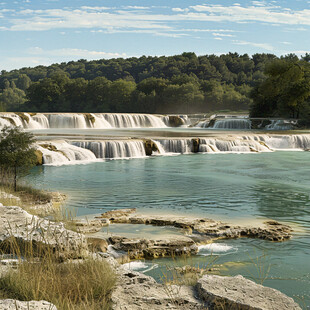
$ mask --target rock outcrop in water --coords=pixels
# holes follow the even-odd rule
[[[112,236],[108,238],[109,243],[113,245],[113,249],[117,251],[122,251],[128,254],[129,259],[153,258],[166,257],[170,257],[176,255],[187,255],[197,254],[198,250],[198,246],[196,244],[191,238],[184,236],[166,236],[163,238],[146,239],[136,238],[129,238],[117,236]]]
[[[206,218],[188,218],[183,216],[163,215],[165,216],[153,215],[149,215],[134,213],[136,209],[132,209],[132,213],[128,213],[128,208],[123,214],[121,210],[109,211],[101,215],[102,218],[107,218],[110,222],[115,223],[143,224],[161,226],[171,226],[184,229],[200,236],[201,241],[210,241],[218,239],[230,239],[243,237],[256,238],[272,241],[284,241],[291,238],[292,228],[288,226],[275,221],[266,221],[259,227],[245,227],[232,225]]]

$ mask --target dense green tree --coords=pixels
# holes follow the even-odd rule
[[[300,118],[302,114],[309,110],[310,84],[310,64],[307,62],[298,60],[294,55],[289,55],[288,57],[277,60],[274,61],[267,66],[265,73],[268,78],[253,89],[252,94],[251,94],[254,101],[251,111],[251,116],[278,116],[296,118]]]
[[[16,88],[8,88],[4,89],[2,93],[0,93],[0,106],[1,104],[3,110],[6,111],[6,110],[15,111],[22,109],[23,105],[24,104],[26,100],[24,91],[15,87]]]
[[[17,182],[19,177],[27,173],[36,163],[37,158],[35,154],[35,149],[33,146],[35,140],[34,136],[30,133],[22,131],[19,127],[4,127],[0,133],[0,161],[1,181],[6,184],[13,184],[15,192],[17,189]]]
[[[74,112],[150,112],[163,113],[167,111],[178,111],[185,114],[189,109],[193,112],[205,112],[216,109],[247,109],[251,101],[249,94],[253,88],[258,86],[271,77],[268,72],[270,64],[276,60],[291,63],[308,63],[310,58],[308,53],[299,60],[295,54],[291,54],[278,58],[272,54],[255,54],[251,57],[246,54],[231,53],[219,55],[208,55],[198,56],[194,53],[187,52],[180,55],[155,57],[147,56],[127,58],[107,59],[88,61],[84,59],[45,66],[8,71],[1,71],[0,78],[0,92],[2,109],[53,112],[61,111]],[[269,103],[272,96],[262,98],[259,90],[255,89],[252,94],[256,94],[264,108],[252,108],[258,111],[274,114],[276,110],[271,106],[276,105],[280,110],[281,104],[278,99]],[[294,107],[294,114],[298,114],[301,98],[294,102],[293,97],[289,106]],[[281,114],[291,114],[284,101]],[[273,82],[268,81],[265,85],[267,89],[274,88]],[[27,93],[27,102],[22,104],[24,97],[22,91]],[[305,88],[300,84],[294,84],[294,89]],[[189,99],[188,103],[184,104],[185,98]],[[274,84],[277,78],[273,76]],[[198,100],[195,104],[191,100]],[[191,90],[192,94],[187,93]]]

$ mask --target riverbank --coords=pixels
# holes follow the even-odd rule
[[[1,266],[0,289],[2,298],[10,298],[18,296],[23,299],[45,299],[57,305],[59,309],[82,309],[84,297],[79,295],[79,305],[76,304],[72,307],[62,304],[44,289],[40,288],[40,294],[28,295],[24,292],[29,292],[30,278],[27,280],[28,275],[32,277],[35,272],[38,276],[37,280],[47,276],[47,267],[54,266],[55,273],[48,275],[53,278],[48,283],[53,282],[59,268],[63,271],[64,262],[72,268],[67,273],[73,281],[80,283],[82,281],[79,276],[73,277],[75,271],[80,275],[84,265],[91,266],[91,270],[97,270],[103,262],[114,270],[107,280],[107,271],[100,277],[104,284],[113,283],[114,271],[117,275],[117,284],[113,290],[109,285],[112,296],[105,300],[104,309],[144,309],[147,295],[155,309],[206,309],[211,305],[219,304],[228,310],[231,305],[239,304],[240,300],[230,296],[224,296],[218,291],[219,296],[215,301],[210,296],[209,289],[204,289],[210,281],[214,281],[214,277],[201,273],[202,278],[193,286],[188,287],[181,283],[158,284],[151,278],[139,273],[132,272],[116,262],[108,249],[112,244],[108,242],[114,242],[113,246],[116,247],[117,236],[109,238],[105,247],[104,241],[100,242],[100,238],[88,238],[84,234],[66,229],[62,223],[55,223],[28,213],[20,207],[0,205],[1,218],[0,247],[3,255],[7,255],[5,259],[1,258]],[[111,222],[135,222],[148,221],[154,225],[169,225],[182,227],[186,230],[196,230],[197,223],[206,224],[206,220],[198,219],[190,222],[180,218],[172,220],[173,216],[165,220],[159,217],[146,218],[146,216],[132,214],[134,210],[117,210],[103,214],[101,219],[95,219],[103,225],[107,225]],[[155,254],[159,250],[166,255],[174,255],[184,248],[184,244],[190,240],[191,254],[195,254],[195,242],[184,236],[184,238],[169,239],[164,246],[143,242],[144,249]],[[293,300],[274,290],[265,288],[259,286],[260,290],[264,290],[264,294],[271,295],[270,305],[266,304],[261,309],[268,309],[271,304],[278,305],[283,303],[290,305],[290,309],[300,309]],[[98,271],[95,277],[93,279],[88,268],[83,271],[85,283],[93,282],[98,284]],[[137,243],[132,240],[119,240],[123,247],[125,243],[129,254],[133,245],[137,251]],[[244,291],[245,287],[249,287],[248,280],[239,279],[240,283],[232,290]],[[44,309],[48,303],[39,304],[32,301],[29,309]],[[88,222],[86,226],[77,221],[77,229],[89,226],[96,227],[93,222]],[[66,294],[63,286],[57,286],[58,294]],[[250,297],[243,300],[242,304],[247,305],[253,302]],[[97,309],[98,304],[94,301],[94,305],[89,304],[87,309]],[[10,309],[10,301],[6,300],[0,302]],[[60,274],[60,282],[67,282],[66,277]],[[46,257],[53,257],[46,267]],[[256,291],[260,291],[253,282],[249,281]],[[219,278],[220,283],[229,281],[225,278]],[[214,228],[215,221],[209,220]],[[142,290],[147,292],[141,295]],[[78,266],[77,271],[73,266]],[[248,294],[253,294],[251,289]],[[290,228],[285,226],[286,231]],[[124,217],[129,217],[126,221]],[[132,256],[128,258],[138,258]],[[67,303],[72,302],[67,299]],[[14,255],[14,264],[12,259]]]

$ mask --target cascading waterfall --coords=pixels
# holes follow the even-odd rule
[[[52,128],[75,128],[84,129],[88,128],[85,116],[81,114],[49,114],[45,115],[47,116],[49,123],[49,127]]]
[[[60,142],[50,142],[48,143],[40,142],[36,149],[42,152],[43,156],[43,164],[60,165],[79,162],[88,162],[96,160],[96,156],[89,150],[77,147],[61,140]]]
[[[80,113],[38,113],[31,115],[27,113],[23,113],[24,118],[13,113],[0,115],[0,125],[2,128],[5,124],[12,126],[20,126],[27,129],[36,129],[59,128],[85,129],[90,128],[100,129],[117,128],[164,128],[169,126],[169,117],[165,116],[146,114],[98,114],[88,113],[84,114]],[[4,122],[9,119],[9,123]]]
[[[237,119],[217,119],[214,124],[212,128],[215,129],[251,129],[251,121],[248,119],[241,119],[235,118]]]
[[[236,137],[234,140],[229,139],[225,140],[212,138],[206,139],[202,138],[200,139],[199,152],[208,153],[219,153],[224,152],[237,153],[260,152],[270,152],[270,150],[267,146],[263,144],[258,141],[252,140],[244,140],[241,138]]]
[[[49,121],[47,117],[43,114],[36,114],[32,116],[32,119],[37,122],[40,126],[40,128],[49,128]]]
[[[108,141],[78,141],[70,142],[74,145],[80,148],[86,149],[90,150],[94,155],[95,153],[96,158],[106,159],[127,158],[141,158],[146,157],[145,147],[142,140],[110,140],[112,141],[106,140]]]
[[[193,143],[192,139],[188,138],[189,139],[162,139],[154,140],[154,142],[157,146],[160,152],[160,154],[175,153],[181,154],[185,154],[193,152]]]
[[[270,124],[265,127],[266,130],[291,130],[292,128],[292,123],[290,121],[282,120],[272,120]]]
[[[102,117],[114,128],[137,128],[144,127],[163,128],[168,126],[165,123],[166,120],[161,117],[156,116],[148,114],[102,114]]]
[[[199,121],[195,126],[194,124],[194,127],[203,128],[208,128],[210,121],[208,120],[201,120],[203,121]]]
[[[267,145],[270,149],[277,150],[309,150],[310,148],[310,135],[273,135],[272,136],[266,135],[261,135],[245,136],[241,137],[245,140],[252,141],[260,141]]]

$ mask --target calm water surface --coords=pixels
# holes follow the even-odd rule
[[[275,153],[245,154],[199,154],[165,157],[159,156],[145,159],[117,160],[80,165],[53,167],[49,166],[36,168],[30,177],[32,182],[38,187],[62,192],[68,195],[67,207],[76,210],[77,215],[90,215],[117,208],[135,207],[145,212],[160,213],[176,213],[203,216],[233,222],[243,223],[270,218],[291,224],[296,231],[292,240],[282,243],[275,243],[259,240],[244,239],[219,241],[211,248],[205,248],[188,262],[165,259],[144,262],[137,267],[159,279],[167,266],[177,264],[190,264],[205,266],[216,256],[216,264],[221,264],[221,274],[241,274],[258,281],[268,275],[264,284],[278,289],[292,297],[302,305],[310,306],[310,166],[310,152],[277,152]],[[261,275],[257,272],[255,265],[265,266]]]

